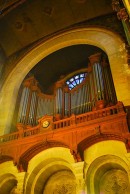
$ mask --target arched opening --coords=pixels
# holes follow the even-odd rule
[[[129,95],[125,96],[121,95],[120,88],[124,88],[125,92],[129,93],[127,86],[122,80],[127,75],[125,74],[120,74],[116,67],[117,63],[120,70],[123,68],[123,63],[125,66],[126,62],[126,55],[125,57],[126,52],[124,50],[120,52],[119,49],[123,44],[123,41],[115,34],[107,30],[99,28],[83,28],[81,29],[76,29],[62,34],[42,43],[39,45],[20,60],[8,77],[2,89],[1,96],[1,102],[0,100],[1,106],[0,112],[1,120],[1,128],[4,130],[0,132],[2,133],[1,134],[10,132],[10,129],[13,115],[16,102],[16,98],[18,93],[19,88],[23,80],[23,79],[32,68],[42,59],[51,53],[52,53],[57,50],[63,48],[67,46],[79,44],[87,44],[94,45],[100,48],[107,53],[109,60],[114,81],[116,91],[118,100],[123,100],[126,105],[129,103]],[[118,79],[121,75],[122,79]],[[118,87],[116,84],[118,80]],[[124,58],[121,58],[123,54]]]
[[[88,193],[93,193],[98,194],[105,193],[105,194],[109,192],[114,194],[118,191],[119,193],[123,193],[128,194],[130,185],[129,182],[128,166],[127,165],[122,159],[116,156],[110,155],[105,155],[96,159],[90,166],[87,172],[87,179],[86,183],[87,185],[87,189]]]
[[[15,176],[11,174],[7,173],[8,174],[5,174],[1,176],[0,177],[0,193],[3,194],[12,194],[14,191],[17,185],[17,181]]]
[[[75,161],[74,160],[68,149],[58,147],[60,148],[51,148],[44,151],[40,153],[33,158],[31,160],[29,164],[28,171],[28,175],[26,180],[25,181],[25,193],[28,194],[32,193],[39,194],[47,193],[49,187],[49,192],[53,194],[59,192],[64,193],[64,189],[69,192],[75,194],[76,186],[76,181],[75,172],[71,164]],[[64,157],[66,154],[66,158]]]
[[[15,123],[15,129],[16,127],[16,123],[22,123],[24,126],[24,128],[32,127],[38,125],[38,120],[47,115],[53,117],[53,121],[64,119],[69,117],[73,114],[77,115],[100,109],[102,102],[103,108],[111,106],[116,104],[117,102],[114,86],[111,73],[110,66],[107,56],[102,50],[97,47],[89,45],[79,44],[81,45],[75,45],[63,48],[49,55],[39,62],[28,74],[24,80],[21,87],[22,87],[19,93],[19,103],[16,103],[16,107],[18,111],[17,121],[13,123]],[[46,128],[50,125],[47,123],[43,126]],[[17,114],[15,111],[15,117]]]

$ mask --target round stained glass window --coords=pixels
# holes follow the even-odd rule
[[[82,74],[75,75],[66,81],[66,83],[68,86],[70,90],[71,90],[77,86],[77,85],[81,84],[86,77],[87,73],[80,73]]]

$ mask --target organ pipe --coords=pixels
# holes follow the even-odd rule
[[[98,101],[103,100],[109,105],[110,103],[115,104],[116,102],[116,96],[114,86],[110,69],[109,64],[106,59],[101,53],[99,53],[90,56],[89,59],[90,63],[88,64],[88,68],[86,68],[86,78],[80,83],[81,80],[77,80],[75,82],[80,84],[73,89],[69,89],[69,87],[66,83],[65,77],[56,82],[53,95],[49,95],[42,93],[35,78],[31,77],[24,81],[18,116],[18,122],[25,124],[23,125],[28,125],[35,126],[38,120],[45,115],[50,115],[56,117],[57,114],[60,115],[60,119],[66,118],[72,114],[80,114],[94,110]],[[77,79],[77,77],[82,78],[82,76],[73,76]]]

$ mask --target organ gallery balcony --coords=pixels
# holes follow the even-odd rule
[[[107,140],[116,140],[126,142],[128,149],[130,145],[130,134],[129,134],[125,111],[122,103],[118,102],[116,105],[85,113],[77,115],[73,114],[70,117],[62,119],[58,119],[48,115],[44,115],[41,119],[38,120],[38,125],[33,127],[29,125],[25,125],[22,123],[17,123],[17,130],[19,131],[4,135],[0,137],[0,145],[1,155],[0,159],[3,161],[11,160],[13,157],[14,163],[18,164],[21,159],[22,155],[30,150],[36,151],[39,146],[41,150],[47,148],[55,146],[61,146],[69,148],[72,152],[76,153],[80,151],[85,145],[85,147],[100,141]],[[27,166],[23,169],[26,170]]]
[[[74,72],[72,77],[69,76],[60,78],[53,86],[53,90],[51,94],[43,93],[38,82],[33,76],[26,79],[23,82],[20,90],[16,106],[15,118],[16,118],[14,128],[12,127],[12,133],[4,135],[0,137],[0,161],[14,160],[14,164],[26,171],[27,169],[29,159],[31,158],[41,151],[51,147],[68,147],[74,156],[76,161],[81,161],[83,158],[83,153],[86,148],[97,142],[107,140],[116,140],[125,142],[128,150],[130,146],[130,136],[126,117],[127,115],[122,102],[117,101],[115,90],[113,83],[109,64],[100,52],[89,58],[91,64],[88,64],[88,68]]]

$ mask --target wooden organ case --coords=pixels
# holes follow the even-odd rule
[[[89,63],[87,68],[85,72],[79,71],[79,74],[75,74],[70,78],[71,82],[71,85],[74,85],[74,88],[70,87],[70,84],[66,84],[70,82],[68,82],[65,77],[57,81],[55,84],[54,90],[52,95],[45,94],[41,92],[39,85],[37,81],[33,76],[23,81],[22,93],[19,107],[18,116],[17,122],[26,125],[34,126],[38,124],[38,120],[44,116],[48,115],[52,116],[54,122],[55,121],[69,117],[74,114],[76,115],[104,108],[113,105],[117,103],[116,95],[113,82],[110,68],[107,57],[101,53],[97,53],[90,56],[89,59]],[[85,75],[84,79],[81,79],[80,75],[84,74]],[[76,81],[76,79],[79,75],[80,80]],[[78,84],[73,84],[73,81]]]

